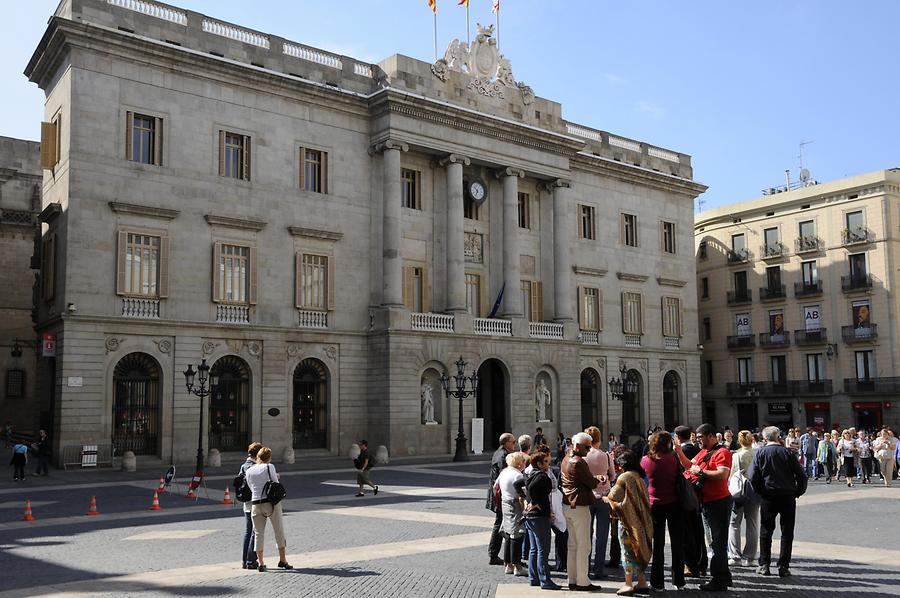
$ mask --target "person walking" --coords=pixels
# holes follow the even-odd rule
[[[856,467],[855,458],[859,451],[856,440],[854,439],[850,430],[846,429],[842,431],[842,436],[838,443],[836,448],[838,453],[842,460],[842,470],[843,474],[846,479],[848,487],[853,487],[853,481],[856,474]]]
[[[258,569],[258,561],[255,549],[255,536],[252,518],[252,500],[243,503],[243,511],[245,519],[245,533],[243,542],[242,559],[242,569]],[[260,442],[253,442],[248,447],[247,458],[240,468],[239,473],[245,476],[248,469],[256,464],[256,458],[262,446]]]
[[[14,444],[10,465],[12,465],[14,469],[14,481],[25,481],[26,477],[25,470],[28,459],[27,457],[28,447],[26,444],[20,442]]]
[[[715,429],[711,424],[705,423],[697,428],[697,437],[703,447],[692,460],[686,457],[680,447],[676,447],[676,453],[687,472],[692,483],[701,487],[699,495],[704,524],[709,537],[711,551],[710,566],[711,580],[698,586],[704,591],[724,591],[733,584],[727,558],[727,545],[732,499],[727,483],[731,467],[731,452],[717,442]]]
[[[601,499],[608,494],[616,474],[612,457],[600,448],[602,437],[600,430],[595,426],[590,426],[585,431],[592,439],[591,448],[584,458],[588,465],[590,472],[600,483],[593,489],[594,501],[591,506],[592,523],[594,536],[593,549],[593,565],[589,574],[590,579],[598,580],[607,578],[604,568],[610,525],[610,510],[609,505]]]
[[[599,480],[591,475],[589,466],[584,459],[592,447],[592,437],[584,432],[573,435],[572,440],[573,445],[562,464],[561,474],[563,493],[569,508],[564,508],[568,534],[567,576],[570,591],[588,591],[600,588],[590,583],[588,575],[591,545],[590,538],[591,512],[590,507],[594,500],[593,489],[600,484]]]
[[[819,441],[812,429],[808,427],[803,435],[800,436],[800,452],[803,459],[804,469],[808,478],[818,479],[819,475],[817,464],[817,457]]]
[[[878,460],[884,485],[888,487],[892,485],[893,472],[895,463],[894,454],[896,447],[896,442],[888,428],[883,428],[879,436],[875,441],[872,446],[875,456]]]
[[[651,587],[659,591],[664,590],[665,540],[666,527],[668,529],[671,559],[671,580],[677,589],[681,589],[685,586],[684,565],[684,522],[686,518],[678,496],[676,485],[677,479],[681,474],[673,449],[672,436],[667,432],[657,432],[650,438],[648,454],[643,457],[640,464],[648,479],[648,490],[653,526],[653,551],[651,573]]]
[[[530,586],[538,586],[546,590],[558,590],[562,588],[550,578],[549,557],[552,517],[551,496],[554,483],[548,474],[550,466],[550,453],[536,449],[529,458],[531,472],[525,478],[515,484],[523,484],[526,503],[524,511],[525,519],[525,528],[529,538],[528,571]]]
[[[373,491],[373,495],[377,495],[379,490],[378,486],[371,481],[370,474],[372,463],[368,449],[368,444],[366,440],[360,440],[358,444],[360,448],[360,453],[356,459],[355,464],[357,470],[357,477],[358,491],[355,496],[360,497],[364,496],[363,490],[365,486],[371,487]]]
[[[859,461],[859,465],[858,470],[861,474],[861,483],[866,484],[871,484],[870,479],[873,467],[873,460],[871,447],[871,443],[865,431],[861,430],[857,434],[857,442]]]
[[[505,573],[524,577],[527,573],[522,565],[522,541],[525,531],[524,527],[522,498],[520,494],[522,483],[517,489],[517,483],[524,480],[523,474],[527,461],[527,457],[524,453],[516,451],[508,454],[506,458],[507,467],[502,470],[496,481],[494,491],[500,495],[500,507],[502,515],[501,532],[504,538],[503,557],[505,568]]]
[[[646,578],[646,570],[652,554],[653,520],[647,489],[643,480],[644,474],[639,461],[640,457],[632,451],[625,451],[615,460],[617,476],[615,484],[603,501],[609,504],[613,512],[619,521],[619,538],[622,551],[622,561],[625,579],[624,584],[615,594],[622,596],[647,595],[650,591]]]
[[[488,548],[490,565],[504,565],[504,561],[499,558],[503,538],[500,533],[503,518],[501,504],[496,500],[494,488],[497,479],[502,471],[506,466],[506,458],[508,454],[515,450],[516,438],[512,433],[502,433],[499,439],[499,446],[492,455],[489,484],[485,508],[496,513]]]
[[[829,432],[824,432],[822,441],[819,444],[817,455],[817,460],[820,466],[820,471],[824,472],[826,479],[826,484],[831,484],[832,478],[835,474],[837,467],[837,453]]]
[[[748,471],[748,479],[761,500],[760,509],[761,516],[760,551],[757,573],[770,576],[771,549],[776,517],[780,517],[781,544],[778,562],[778,573],[780,577],[789,577],[796,510],[796,499],[803,495],[807,488],[807,478],[802,468],[792,453],[780,443],[780,430],[774,426],[769,426],[762,431],[767,445],[758,450],[752,461]]]
[[[732,509],[729,536],[729,565],[749,567],[757,557],[759,533],[759,506],[758,497],[754,494],[744,497],[741,501],[735,500]],[[738,440],[741,448],[733,454],[731,477],[739,473],[746,478],[749,466],[757,450],[752,448],[753,440],[751,433],[747,430],[739,431]],[[741,528],[743,522],[745,529],[744,545],[741,549]]]
[[[34,476],[48,476],[50,453],[50,445],[49,438],[46,431],[41,428],[37,441],[33,444],[33,448],[37,461]]]
[[[621,548],[619,540],[618,518],[611,517],[610,522],[609,547],[610,559],[603,564],[607,568],[617,568],[621,566]],[[614,462],[616,458],[629,449],[624,443],[620,443],[615,446],[613,450],[609,452]]]
[[[706,549],[702,517],[700,510],[694,511],[685,511],[684,540],[684,559],[688,575],[695,578],[705,576],[708,566],[708,557]],[[696,432],[687,426],[679,426],[674,429],[680,450],[690,461],[699,453],[700,449],[695,443],[696,439]]]
[[[547,444],[546,439],[544,435],[541,427],[536,427],[536,433],[533,440],[534,442],[534,447],[546,446]]]
[[[9,448],[14,445],[13,440],[14,427],[11,421],[7,420],[4,425],[3,433],[5,448]]]
[[[273,505],[265,494],[266,482],[279,482],[279,477],[275,468],[270,462],[272,454],[271,448],[261,447],[257,454],[256,464],[247,469],[245,475],[247,483],[252,492],[251,516],[254,530],[254,547],[257,555],[258,571],[263,572],[268,571],[264,561],[264,544],[266,521],[271,522],[279,555],[278,567],[287,570],[294,568],[287,562],[286,553],[286,542],[283,529],[283,510],[281,501]]]

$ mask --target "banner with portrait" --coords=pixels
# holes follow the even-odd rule
[[[867,337],[871,335],[871,320],[870,305],[869,301],[857,301],[852,303],[852,318],[855,337]]]
[[[774,310],[769,312],[769,329],[770,337],[773,341],[778,340],[784,340],[784,315],[782,310]]]

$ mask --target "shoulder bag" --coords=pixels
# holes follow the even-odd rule
[[[267,464],[267,473],[269,477],[269,481],[264,485],[263,493],[267,501],[273,505],[273,507],[279,503],[286,495],[286,489],[279,481],[273,481],[271,477],[270,466]]]
[[[678,469],[678,474],[676,478],[676,489],[680,504],[685,511],[696,512],[699,508],[699,502],[697,494],[692,486],[688,482],[684,476],[685,471],[679,460],[677,461]]]

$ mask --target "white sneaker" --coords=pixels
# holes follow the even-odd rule
[[[528,575],[528,572],[526,568],[522,566],[519,566],[515,568],[515,576],[518,577],[524,577]]]
[[[743,567],[752,567],[753,565],[753,560],[751,559],[742,559],[742,563],[741,563]]]
[[[739,566],[742,564],[741,563],[740,559],[734,558],[729,558],[728,561],[728,565],[731,566]]]
[[[505,571],[504,569],[505,574],[513,574],[515,570],[513,565],[512,564],[508,564],[506,565],[505,566]]]

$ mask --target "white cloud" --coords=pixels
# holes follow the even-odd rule
[[[661,119],[665,114],[665,110],[660,106],[645,100],[639,100],[634,107],[640,112],[646,114],[656,119]]]

